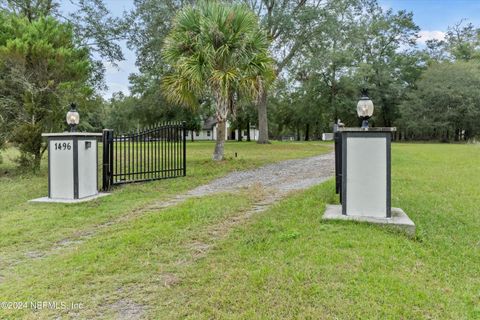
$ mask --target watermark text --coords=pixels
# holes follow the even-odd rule
[[[20,310],[24,309],[37,310],[42,310],[46,309],[53,310],[79,310],[84,308],[84,304],[76,302],[51,301],[0,301],[0,309],[7,310]]]

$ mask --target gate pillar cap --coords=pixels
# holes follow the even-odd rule
[[[42,133],[42,137],[70,137],[74,136],[78,137],[93,136],[102,136],[102,133],[98,133],[80,132],[63,132],[61,133]]]
[[[397,130],[396,127],[371,127],[367,128],[351,127],[340,127],[339,129],[338,127],[338,132],[394,132]]]

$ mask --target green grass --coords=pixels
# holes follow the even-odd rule
[[[7,279],[9,284],[1,287],[2,299],[6,301],[60,301],[69,303],[83,303],[82,318],[91,318],[95,316],[114,317],[117,310],[111,306],[119,299],[126,299],[154,305],[156,292],[169,282],[176,284],[175,266],[194,262],[191,253],[193,247],[197,246],[202,236],[202,230],[209,225],[219,222],[235,214],[251,205],[253,199],[245,193],[239,196],[227,195],[190,200],[176,207],[148,213],[126,223],[118,224],[100,232],[93,238],[68,250],[59,250],[56,254],[15,266],[15,274]],[[36,318],[39,314],[33,315],[26,310],[8,310],[4,316],[22,316]],[[42,310],[40,314],[42,318],[49,318],[59,313],[55,310]]]
[[[56,250],[41,259],[26,259],[25,252],[48,249],[60,239],[138,209],[155,200],[190,188],[232,170],[242,169],[282,159],[310,155],[324,151],[324,147],[316,144],[275,144],[268,147],[234,143],[226,146],[230,155],[237,150],[239,157],[215,166],[208,161],[212,144],[197,143],[190,147],[189,178],[120,187],[114,195],[94,203],[71,206],[32,205],[24,203],[23,198],[41,196],[45,189],[37,184],[45,178],[24,176],[19,182],[4,175],[0,181],[2,196],[7,193],[0,217],[2,260],[0,291],[2,301],[59,301],[84,303],[77,315],[81,318],[117,318],[125,306],[144,312],[142,318],[161,319],[372,319],[480,319],[480,195],[478,184],[480,180],[480,146],[473,145],[394,144],[392,156],[392,204],[405,210],[417,226],[417,238],[411,239],[400,233],[381,227],[350,222],[321,222],[325,204],[337,201],[332,181],[294,195],[228,231],[225,221],[246,211],[256,199],[256,189],[192,200],[168,209],[148,211],[100,230],[86,241]],[[68,311],[46,309],[39,312],[7,310],[0,317],[36,319],[53,317]],[[225,228],[223,236],[216,236],[219,229]],[[10,193],[12,188],[18,188],[19,193]]]
[[[112,196],[94,201],[75,205],[49,204],[29,204],[28,200],[47,195],[47,159],[43,160],[40,172],[36,175],[18,172],[13,161],[18,153],[13,147],[2,153],[4,161],[0,166],[0,228],[1,232],[0,243],[1,252],[0,267],[0,286],[4,279],[10,279],[19,275],[18,269],[24,265],[31,266],[31,257],[50,252],[64,239],[74,238],[88,233],[99,225],[133,215],[156,202],[186,191],[232,171],[252,168],[269,163],[293,158],[310,156],[327,152],[332,149],[325,143],[274,143],[270,145],[259,145],[245,142],[239,143],[234,142],[225,144],[227,160],[216,164],[210,160],[214,145],[210,142],[196,142],[187,144],[187,177],[175,179],[157,181],[149,183],[127,185],[116,188]],[[16,283],[7,280],[4,285],[16,291]],[[9,290],[1,288],[0,292],[6,292]],[[233,157],[236,151],[238,157]]]
[[[480,150],[478,146],[456,145],[397,145],[393,146],[392,180],[393,205],[403,208],[417,224],[418,236],[412,240],[402,234],[376,226],[347,222],[327,223],[320,220],[325,204],[335,202],[333,181],[291,197],[234,231],[229,238],[218,245],[215,252],[185,272],[181,284],[162,293],[154,312],[155,318],[196,319],[312,319],[325,318],[350,319],[480,319],[480,195],[478,181],[480,181]]]

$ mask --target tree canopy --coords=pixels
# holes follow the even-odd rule
[[[177,104],[195,107],[201,99],[211,99],[214,103],[217,122],[217,142],[213,156],[214,160],[223,160],[223,145],[225,138],[225,125],[229,113],[235,114],[238,99],[258,99],[274,77],[273,64],[268,51],[269,44],[266,35],[259,26],[258,19],[252,11],[244,5],[232,4],[213,1],[201,1],[194,6],[187,6],[178,12],[174,20],[172,29],[166,38],[163,50],[163,57],[171,70],[163,79],[163,91],[167,100]]]
[[[67,106],[72,102],[78,103],[84,116],[81,126],[87,129],[103,126],[94,115],[99,115],[98,109],[103,105],[97,90],[104,88],[103,81],[104,67],[102,61],[94,59],[94,51],[102,58],[112,63],[123,58],[121,50],[116,40],[125,37],[126,19],[110,17],[106,8],[101,0],[81,0],[72,3],[78,8],[75,12],[67,15],[60,11],[60,2],[52,0],[5,0],[0,2],[0,124],[0,146],[6,140],[15,143],[21,151],[20,163],[25,167],[38,168],[42,154],[46,147],[42,142],[41,133],[64,129],[64,118]]]
[[[42,153],[42,142],[41,133],[63,129],[65,107],[69,101],[80,100],[92,95],[92,90],[88,83],[92,68],[88,55],[88,50],[84,48],[78,48],[73,41],[73,32],[70,25],[61,23],[50,17],[42,17],[30,22],[27,17],[19,17],[12,15],[2,15],[0,31],[0,68],[2,69],[0,90],[3,91],[0,100],[2,118],[10,119],[7,124],[8,129],[4,127],[2,132],[9,132],[10,140],[18,144],[22,153],[22,164],[32,164],[35,168],[39,165]]]
[[[349,126],[359,125],[354,107],[362,89],[367,89],[376,107],[371,123],[375,126],[397,126],[398,139],[473,139],[479,134],[476,124],[479,90],[476,84],[480,57],[480,28],[464,19],[449,27],[443,39],[428,40],[424,46],[417,43],[419,29],[411,12],[386,10],[375,0],[235,0],[213,1],[173,0],[135,0],[135,10],[113,18],[102,0],[76,0],[71,3],[77,9],[71,13],[62,12],[61,2],[56,0],[0,0],[0,149],[8,142],[15,143],[23,153],[20,162],[36,168],[45,146],[39,134],[63,129],[63,117],[69,102],[76,101],[80,106],[83,129],[98,130],[107,126],[120,130],[130,131],[164,121],[186,120],[189,130],[198,130],[203,120],[214,114],[221,127],[228,121],[234,129],[249,128],[253,125],[260,130],[260,142],[268,142],[269,138],[317,139],[339,119]],[[136,51],[139,73],[130,75],[131,95],[116,94],[108,101],[101,97],[106,63],[114,65],[124,57],[118,41],[125,40]],[[223,141],[218,141],[215,158],[221,159]]]
[[[480,125],[478,121],[480,117],[480,96],[478,91],[480,87],[480,64],[472,62],[453,62],[436,63],[427,69],[417,83],[417,88],[409,94],[402,107],[402,112],[405,119],[404,126],[413,138],[451,140],[469,139],[480,133]]]
[[[245,3],[258,17],[262,28],[270,41],[269,49],[274,60],[277,81],[261,98],[256,105],[256,114],[252,114],[252,108],[248,109],[261,131],[262,140],[268,141],[268,136],[277,138],[294,135],[302,139],[318,138],[322,132],[331,130],[332,123],[340,119],[348,126],[359,125],[354,107],[362,89],[367,88],[376,108],[371,124],[378,126],[398,126],[400,137],[412,137],[420,135],[404,135],[404,129],[410,120],[408,114],[401,110],[403,103],[417,87],[417,82],[424,71],[439,62],[477,61],[479,56],[479,28],[463,20],[447,29],[445,40],[428,40],[425,46],[417,44],[419,29],[411,12],[386,10],[375,0],[323,0],[319,1],[237,0],[229,3]],[[170,109],[169,103],[161,100],[161,80],[169,68],[162,55],[164,39],[174,23],[169,17],[193,1],[183,0],[156,1],[152,0],[137,0],[135,12],[136,22],[132,29],[130,45],[138,51],[137,63],[141,72],[131,77],[133,92],[143,101],[156,102],[159,114],[166,114],[159,109]],[[415,126],[409,126],[410,133]]]

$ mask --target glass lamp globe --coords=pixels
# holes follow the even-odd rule
[[[360,99],[358,102],[357,107],[357,112],[358,116],[362,119],[367,119],[371,117],[373,115],[374,107],[372,100],[366,95],[364,94]]]
[[[71,131],[73,132],[75,131],[75,127],[79,124],[79,120],[80,120],[79,114],[76,110],[76,105],[72,103],[70,107],[71,107],[69,111],[67,112],[66,119],[67,124],[71,127]]]

